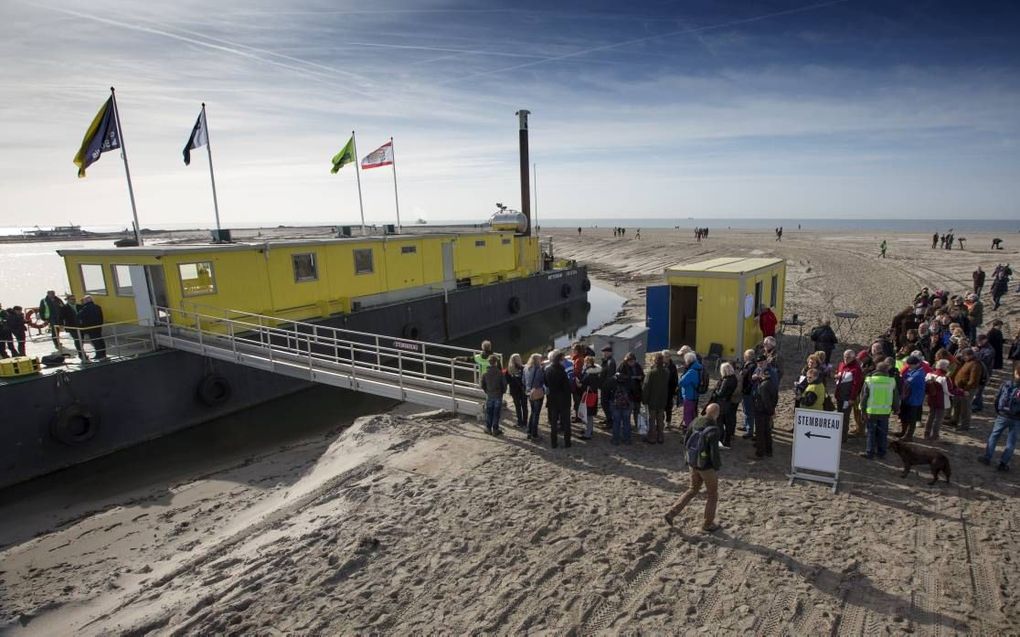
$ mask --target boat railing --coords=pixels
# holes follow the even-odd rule
[[[105,323],[99,326],[83,327],[61,326],[61,330],[66,332],[80,343],[89,342],[95,347],[95,340],[87,337],[83,341],[82,337],[97,328],[101,328],[101,336],[105,345],[106,354],[108,358],[122,359],[132,358],[155,351],[158,346],[155,339],[153,328],[148,326],[139,325],[137,321],[121,321],[117,322]]]
[[[477,351],[459,347],[356,331],[299,321],[290,321],[250,312],[222,310],[218,316],[193,311],[156,306],[157,323],[155,330],[171,339],[184,338],[203,347],[229,349],[238,361],[244,356],[257,354],[271,365],[276,362],[307,367],[310,377],[318,370],[335,371],[354,375],[367,373],[388,379],[393,383],[416,382],[447,386],[450,392],[469,389],[477,391],[480,383],[479,366],[474,362]]]

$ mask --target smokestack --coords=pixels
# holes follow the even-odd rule
[[[521,195],[521,212],[525,215],[527,222],[527,236],[531,236],[533,231],[532,226],[531,204],[529,174],[528,116],[530,111],[522,109],[515,113],[519,118],[519,132]]]

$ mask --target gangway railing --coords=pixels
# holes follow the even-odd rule
[[[221,317],[195,311],[156,306],[155,339],[160,345],[321,383],[472,415],[481,415],[484,395],[479,386],[479,370],[473,359],[477,351],[459,347],[380,335],[244,312],[226,310]]]

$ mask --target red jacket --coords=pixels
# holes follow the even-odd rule
[[[759,316],[759,324],[763,337],[775,336],[776,328],[778,320],[773,311],[769,308],[765,308]]]
[[[864,377],[862,369],[857,360],[855,360],[849,364],[842,362],[838,365],[836,376],[836,385],[846,381],[846,375],[849,375],[851,383],[851,394],[850,399],[856,401],[860,394],[864,381]]]

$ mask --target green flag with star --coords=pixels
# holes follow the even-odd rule
[[[354,146],[354,138],[353,134],[346,144],[332,159],[333,168],[330,173],[335,174],[345,165],[356,161]]]

